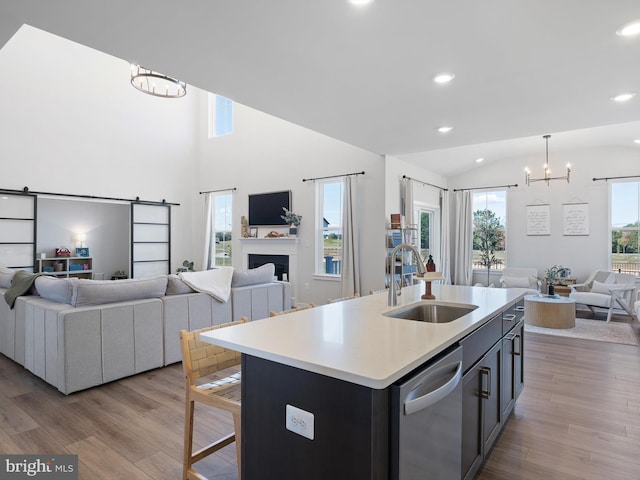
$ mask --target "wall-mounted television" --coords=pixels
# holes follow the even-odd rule
[[[250,194],[248,200],[248,220],[249,226],[259,227],[274,226],[283,226],[288,224],[280,216],[285,214],[283,208],[291,209],[291,190],[257,194]]]

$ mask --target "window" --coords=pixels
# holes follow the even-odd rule
[[[211,235],[212,241],[210,247],[210,266],[232,266],[232,194],[228,192],[214,194],[211,226],[212,230]]]
[[[473,269],[501,269],[505,267],[506,253],[505,237],[506,227],[506,191],[473,192]]]
[[[611,209],[611,270],[620,272],[640,275],[640,259],[638,245],[640,226],[640,182],[611,183],[611,199],[610,203]]]
[[[209,138],[214,138],[233,133],[233,101],[219,95],[212,94],[210,93],[208,97],[208,108],[209,116],[208,120],[209,128]]]
[[[414,217],[417,222],[417,232],[416,245],[420,252],[421,256],[426,262],[429,255],[432,255],[435,263],[439,268],[439,209],[436,209],[424,206],[416,205],[416,209],[414,213]]]
[[[322,275],[333,275],[340,276],[342,271],[342,250],[343,232],[342,225],[343,203],[343,180],[334,181],[317,181],[317,224],[316,273]]]

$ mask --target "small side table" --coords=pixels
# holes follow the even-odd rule
[[[564,277],[562,279],[562,283],[553,283],[555,293],[561,296],[568,297],[571,291],[569,285],[576,284],[576,278]]]
[[[570,298],[558,296],[552,297],[540,295],[528,295],[524,297],[525,309],[525,323],[528,324],[546,328],[554,328],[563,329],[575,327],[576,301]]]

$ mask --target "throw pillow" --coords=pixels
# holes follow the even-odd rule
[[[11,281],[16,271],[5,267],[0,267],[0,288],[6,288],[8,289],[11,285]]]
[[[597,293],[611,295],[611,293],[609,289],[613,286],[612,284],[602,283],[594,280],[592,284],[591,291],[593,293]]]
[[[195,293],[195,291],[181,279],[178,275],[174,274],[170,274],[168,277],[168,281],[167,286],[166,295],[177,295],[191,293]]]
[[[43,298],[60,303],[71,304],[72,300],[74,286],[77,281],[77,278],[58,278],[46,275],[42,275],[35,279],[35,286],[39,295]]]
[[[158,298],[164,296],[167,288],[167,275],[162,276],[138,279],[114,280],[97,280],[79,279],[75,285],[71,304],[75,307],[97,305],[151,298]]]
[[[275,274],[275,265],[272,263],[268,263],[256,268],[247,270],[234,270],[232,280],[231,287],[237,287],[246,286],[264,283],[271,283]]]
[[[528,277],[503,277],[503,281],[506,287],[515,288],[530,288],[530,282]]]

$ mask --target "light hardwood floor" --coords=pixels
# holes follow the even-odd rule
[[[484,467],[477,478],[481,480],[516,479],[590,479],[616,480],[640,479],[640,347],[528,334],[526,346],[525,380],[526,387]],[[183,402],[183,384],[179,365],[156,370],[68,396],[64,396],[0,354],[0,453],[79,453],[79,479],[128,479],[177,479],[181,477]],[[216,479],[237,479],[234,444],[200,463],[202,473]],[[208,428],[223,432],[232,424],[229,416],[215,413],[203,406],[197,406],[195,441],[201,446],[208,437]]]

